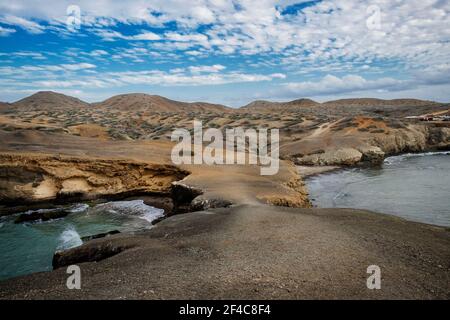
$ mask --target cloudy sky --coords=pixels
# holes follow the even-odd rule
[[[338,0],[334,1],[276,0],[192,0],[70,1],[60,0],[22,1],[0,0],[0,101],[13,101],[40,90],[51,90],[75,96],[88,101],[98,101],[118,93],[139,92],[162,95],[174,99],[189,101],[206,101],[239,106],[256,99],[288,100],[306,97],[321,101],[346,97],[417,98],[450,102],[450,0]]]

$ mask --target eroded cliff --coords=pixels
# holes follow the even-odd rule
[[[91,199],[105,196],[143,194],[170,194],[172,182],[182,179],[189,173],[184,170],[168,164],[152,164],[126,160],[119,160],[58,156],[3,153],[0,157],[0,202],[11,204],[21,204],[42,201],[73,198],[82,199]]]

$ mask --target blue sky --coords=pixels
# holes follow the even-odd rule
[[[270,0],[254,1],[199,0],[111,1],[0,1],[0,101],[14,101],[40,90],[51,90],[75,96],[90,102],[102,100],[116,94],[134,92],[157,94],[184,101],[205,101],[240,106],[257,99],[278,100],[284,101],[305,97],[322,101],[347,97],[418,98],[450,102],[450,31],[448,27],[450,3],[444,0],[372,1],[345,0],[333,1]]]

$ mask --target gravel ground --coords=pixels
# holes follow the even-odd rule
[[[82,276],[82,290],[68,290],[65,284],[68,276],[65,267],[52,272],[34,274],[0,282],[0,298],[7,299],[254,299],[450,299],[450,231],[443,228],[407,221],[391,216],[359,210],[347,209],[304,209],[277,207],[265,205],[241,205],[232,207],[185,214],[171,217],[158,224],[151,230],[132,236],[122,234],[92,241],[84,246],[96,246],[100,244],[121,245],[130,248],[112,257],[96,262],[80,264]],[[381,269],[381,290],[369,290],[366,286],[368,265],[378,265]]]

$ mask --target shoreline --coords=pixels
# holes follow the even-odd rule
[[[424,269],[413,257],[424,255],[433,257],[438,265],[444,266],[444,274],[439,266],[440,278],[448,277],[450,268],[441,261],[450,260],[450,232],[447,228],[404,220],[394,216],[355,209],[288,208],[251,200],[249,196],[264,199],[267,182],[256,176],[256,182],[262,186],[252,185],[259,191],[243,194],[236,188],[229,198],[234,204],[228,208],[216,208],[205,205],[203,210],[175,215],[162,220],[153,229],[134,235],[126,234],[112,235],[107,238],[94,239],[66,252],[71,263],[81,264],[87,271],[88,280],[97,285],[118,273],[137,274],[129,284],[136,292],[130,295],[134,298],[187,298],[192,291],[187,286],[180,290],[178,282],[183,281],[178,274],[170,273],[177,281],[172,280],[167,283],[161,283],[135,269],[131,261],[145,268],[155,269],[152,275],[164,275],[167,268],[178,270],[192,281],[207,284],[198,279],[191,268],[197,268],[199,259],[206,259],[210,265],[217,255],[232,255],[236,261],[246,261],[250,251],[255,250],[250,239],[239,241],[243,229],[260,238],[261,228],[273,236],[268,238],[264,236],[264,247],[258,250],[263,255],[269,255],[278,242],[285,243],[297,238],[299,230],[310,233],[303,224],[311,217],[318,216],[306,225],[313,230],[333,230],[341,235],[336,238],[319,238],[315,240],[300,237],[297,241],[307,248],[307,252],[297,253],[293,256],[288,255],[284,258],[289,265],[305,254],[310,255],[323,250],[323,244],[335,251],[335,241],[341,237],[350,237],[343,247],[357,248],[361,240],[377,235],[374,246],[369,250],[386,250],[390,243],[401,243],[409,234],[421,235],[417,238],[409,239],[411,247],[418,247],[419,252],[414,253],[398,247],[400,255],[407,257],[408,261],[419,270]],[[439,292],[431,293],[427,290],[415,293],[398,279],[404,291],[399,295],[391,291],[377,295],[366,292],[355,281],[348,272],[355,267],[347,264],[330,274],[346,274],[342,281],[351,281],[354,290],[359,290],[360,295],[352,296],[333,282],[334,295],[325,288],[331,284],[324,280],[319,281],[322,292],[319,296],[312,285],[307,291],[299,290],[307,275],[326,279],[328,275],[322,271],[309,274],[309,268],[318,262],[318,267],[326,269],[323,253],[310,260],[311,266],[304,265],[305,274],[297,274],[293,265],[291,271],[295,273],[290,275],[298,287],[289,287],[288,293],[275,289],[277,295],[267,292],[267,288],[257,285],[257,297],[292,298],[330,298],[365,297],[402,298],[407,297],[448,298],[450,289],[439,284],[441,280],[430,275],[426,281],[417,273],[410,275],[425,287],[430,283],[439,288]],[[129,291],[130,287],[120,287],[114,292],[106,293],[99,287],[89,287],[89,294],[68,292],[62,285],[61,278],[66,276],[60,269],[49,272],[36,273],[0,281],[0,299],[11,298],[56,297],[77,298],[115,298]],[[184,178],[180,184],[202,191],[200,197],[202,204],[220,198],[227,186],[217,190],[211,189],[219,182],[207,179],[210,175],[204,167],[193,168],[192,173]],[[227,283],[216,283],[222,293],[195,291],[193,296],[207,298],[250,298],[256,291],[244,292],[236,286],[229,288]],[[274,184],[277,188],[296,175],[304,177],[295,166],[286,163],[286,174],[282,174]],[[159,288],[162,292],[152,295],[139,295],[141,277],[146,284]],[[281,284],[286,287],[282,272],[268,283],[268,288],[276,288]],[[435,255],[431,240],[439,234],[442,249],[439,255]],[[240,276],[231,282],[236,285],[250,279],[248,273],[233,269]],[[307,177],[343,168],[330,166],[319,170],[310,170]],[[366,250],[358,250],[359,267],[369,262]],[[202,275],[210,279],[218,267],[213,263]],[[240,177],[244,168],[230,168],[232,173]],[[98,261],[85,260],[92,252],[97,252]],[[237,252],[222,244],[232,239]],[[185,254],[184,250],[198,252],[192,257],[179,258]],[[230,237],[215,239],[220,242],[210,242],[223,231]],[[194,242],[189,245],[190,237],[194,236],[202,238],[201,243]],[[265,261],[264,266],[276,272],[281,272],[274,266]],[[381,264],[390,262],[391,256],[381,256]],[[341,221],[352,222],[352,228],[347,235],[348,226]],[[360,234],[361,239],[351,239],[355,232]],[[222,175],[226,184],[231,181],[227,175]],[[248,186],[248,180],[242,179],[242,187]],[[435,269],[434,260],[426,268]],[[178,252],[177,243],[186,249]],[[384,229],[391,227],[395,229],[390,233]],[[282,250],[293,250],[292,244]],[[169,247],[160,252],[160,245]],[[104,272],[107,279],[103,279],[99,274]],[[258,270],[259,262],[251,266]],[[207,168],[214,173],[217,168]],[[424,249],[423,242],[430,243]],[[184,259],[190,261],[186,267]],[[162,265],[155,266],[153,260]],[[347,254],[342,248],[341,254]],[[135,259],[136,253],[141,258]],[[112,286],[119,285],[113,281]],[[131,280],[123,279],[124,283]]]
[[[315,207],[322,208],[345,208],[364,209],[400,217],[409,220],[446,228],[450,227],[450,214],[446,195],[448,191],[448,163],[450,151],[437,152],[406,153],[385,158],[383,164],[380,168],[374,167],[362,167],[342,168],[338,171],[324,170],[317,175],[305,176],[305,182],[309,191],[309,196]],[[400,191],[398,195],[392,196],[398,188],[405,188],[408,184],[410,187]],[[415,176],[407,172],[417,172]],[[382,202],[383,197],[387,197]]]

